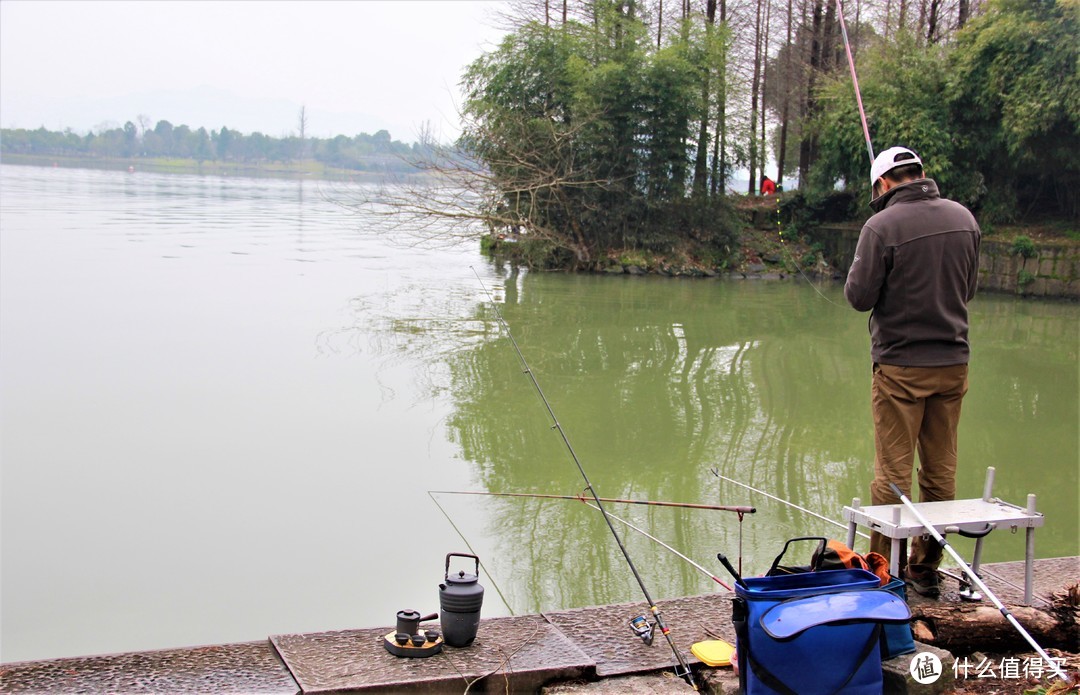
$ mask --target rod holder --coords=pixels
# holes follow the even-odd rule
[[[987,468],[987,471],[984,485],[983,498],[982,498],[984,502],[990,502],[992,498],[992,491],[995,473],[995,467],[991,466]]]

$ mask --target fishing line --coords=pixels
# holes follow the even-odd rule
[[[875,157],[860,89],[842,7],[842,0],[837,0],[838,17],[850,73],[856,98],[862,128],[871,167]],[[841,306],[824,295],[807,276],[800,265],[795,259],[786,243],[781,224],[780,196],[777,194],[777,226],[782,246],[788,250],[788,254],[796,268],[802,276],[814,289],[817,294],[830,303],[836,306]]]
[[[734,480],[723,475],[715,467],[710,469],[713,474],[720,479],[740,486],[752,491],[789,506],[799,511],[803,512],[837,527],[848,530],[848,526],[839,522],[780,498],[741,482]],[[871,537],[863,532],[856,532],[856,535],[866,539]]]
[[[475,269],[471,268],[494,310],[497,319],[517,356],[523,371],[529,378],[546,409],[552,422],[552,428],[558,432],[585,483],[585,489],[589,491],[623,555],[647,602],[656,624],[667,641],[677,661],[675,673],[696,691],[698,690],[688,663],[675,644],[655,602],[652,598],[613,523],[611,517],[606,511],[585,470],[535,376],[492,295]]]
[[[477,561],[480,567],[484,569],[485,573],[509,612],[511,616],[515,615],[514,611],[494,579],[491,572],[484,565],[479,559],[478,554],[473,548],[465,536],[461,531],[447,512],[433,495],[431,491],[428,491],[428,495],[439,509],[455,531],[466,545],[472,555],[477,556]]]
[[[841,306],[823,294],[813,281],[804,273],[800,264],[795,258],[785,239],[783,229],[781,222],[781,200],[778,193],[777,197],[776,221],[778,234],[782,247],[786,250],[791,261],[805,281],[813,288],[818,295],[834,306]]]
[[[692,566],[729,591],[733,591],[732,587],[711,573],[702,566],[669,545],[629,522],[613,514],[607,513],[612,518],[660,545],[688,563]],[[599,508],[585,499],[580,500],[590,507],[599,511]]]

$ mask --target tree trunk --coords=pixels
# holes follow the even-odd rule
[[[771,28],[771,12],[772,4],[770,0],[766,0],[763,37],[761,85],[760,94],[760,171],[762,176],[766,176],[767,150],[766,113],[765,96],[768,83],[768,64],[767,60],[769,47],[769,35]]]
[[[970,13],[970,0],[959,0],[958,5],[957,30],[962,29],[968,21]]]
[[[718,192],[723,195],[728,175],[726,139],[727,131],[726,115],[727,81],[727,49],[723,52],[725,56],[724,64],[719,77],[720,81],[717,98],[718,103],[717,114],[717,125],[714,143],[712,180],[711,193],[715,196]],[[727,27],[726,0],[719,0],[720,21],[722,26]]]
[[[928,44],[935,44],[938,39],[938,22],[939,0],[930,0],[930,4],[926,39]]]
[[[657,49],[660,49],[661,45],[662,30],[663,22],[663,0],[660,0],[659,3],[658,15],[657,38]]]
[[[751,87],[751,106],[748,168],[749,172],[748,192],[751,196],[756,193],[758,157],[757,127],[758,113],[758,99],[760,87],[762,40],[762,26],[764,10],[763,5],[764,0],[757,0],[755,19],[755,37],[753,73]]]
[[[958,649],[965,652],[976,650],[1005,651],[1016,649],[1028,651],[1030,646],[1016,628],[988,601],[981,603],[945,603],[909,596],[913,629],[918,640],[949,650]],[[1060,611],[1048,611],[1026,606],[1005,605],[1009,611],[1040,646],[1047,648],[1075,649],[1077,634],[1076,618]]]
[[[787,25],[786,40],[787,49],[785,70],[787,82],[784,89],[782,108],[777,168],[778,168],[777,181],[777,188],[782,186],[785,166],[790,109],[790,96],[792,80],[792,66],[791,62],[793,50],[792,38],[793,28],[793,0],[788,0],[787,13]]]
[[[822,0],[814,0],[811,39],[810,67],[803,97],[803,124],[809,123],[816,111],[816,98],[814,94],[817,74],[821,68],[822,60],[822,35],[823,13]],[[800,143],[799,175],[800,189],[804,186],[807,180],[809,169],[815,157],[815,144],[813,135],[804,127]]]
[[[703,71],[702,98],[702,111],[698,136],[694,168],[693,195],[703,197],[707,190],[708,168],[708,125],[711,108],[711,79],[710,66],[706,65]],[[709,47],[714,27],[716,8],[716,0],[708,0],[706,11],[706,45]]]

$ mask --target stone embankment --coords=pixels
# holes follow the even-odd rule
[[[406,693],[622,693],[633,692],[678,693],[693,692],[672,670],[672,652],[660,634],[649,646],[630,632],[627,619],[644,611],[641,602],[521,616],[483,619],[476,639],[468,648],[448,648],[428,658],[401,658],[393,655],[381,644],[391,627],[274,636],[254,642],[111,655],[0,664],[0,693],[50,692],[117,693]],[[934,686],[916,685],[910,674],[912,655],[899,656],[882,664],[887,693],[969,693],[1020,692],[1047,679],[1003,671],[1001,663],[1034,663],[1023,642],[1002,619],[1002,637],[1014,638],[998,657],[946,650],[917,642],[918,655],[935,654],[944,667]],[[703,692],[731,695],[738,691],[738,678],[729,667],[708,668],[690,654],[690,644],[719,637],[735,643],[728,591],[658,602],[674,642],[691,666]],[[1049,606],[1062,589],[1075,591],[1080,558],[1036,560],[1034,589],[1037,600]],[[1023,572],[1023,562],[983,565],[989,587],[1006,602],[1016,597],[1017,586],[1004,580]],[[953,583],[935,604],[965,611]],[[1080,661],[1075,654],[1056,651],[1046,645],[1052,658],[1062,658],[1070,674],[1076,674]],[[1076,645],[1076,621],[1063,630],[1062,638]],[[993,677],[975,668],[984,662],[994,667]],[[920,598],[909,598],[913,614],[918,614]],[[952,667],[963,662],[963,672]]]
[[[1017,237],[999,239],[992,235],[984,235],[980,248],[979,291],[993,291],[1040,298],[1080,299],[1080,243],[1060,238],[1032,239],[1029,244],[1017,244]],[[822,247],[826,260],[843,275],[847,270],[853,257],[860,229],[858,225],[825,225],[810,232],[808,236]]]

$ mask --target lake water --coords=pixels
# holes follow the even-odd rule
[[[757,506],[755,515],[611,504],[608,510],[669,544],[708,570],[703,573],[637,532],[616,523],[654,599],[720,590],[707,573],[727,579],[715,557],[721,551],[759,574],[788,537],[811,533],[843,538],[843,530],[716,477],[713,470],[837,520],[853,496],[867,498],[873,458],[866,317],[847,308],[837,285],[515,273],[480,256],[477,244],[424,248],[379,218],[330,203],[360,192],[337,184],[0,166],[0,452],[2,467],[2,661],[11,661],[261,639],[273,634],[391,625],[400,608],[436,612],[446,553],[474,552],[482,559],[486,617],[642,599],[640,592],[599,514],[576,501],[450,495],[428,491],[481,491],[576,495],[584,483],[500,326],[481,283],[490,289],[600,496]],[[997,467],[995,494],[1018,504],[1034,492],[1048,523],[1036,533],[1037,557],[1077,555],[1080,485],[1080,311],[1075,305],[984,294],[973,301],[971,387],[961,425],[959,495],[980,497],[987,465]],[[983,553],[987,561],[1023,559],[1023,535],[992,533]]]

